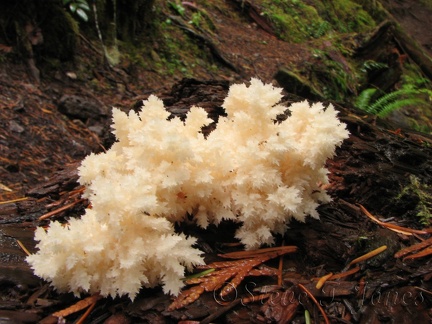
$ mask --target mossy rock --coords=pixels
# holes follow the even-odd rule
[[[295,94],[302,97],[307,98],[314,100],[322,100],[325,96],[317,89],[306,79],[294,72],[290,71],[286,68],[279,69],[274,77],[277,82],[288,92]]]

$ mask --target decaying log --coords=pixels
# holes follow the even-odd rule
[[[405,32],[398,23],[394,16],[387,10],[382,7],[380,9],[383,11],[389,21],[390,21],[395,25],[394,32],[395,41],[397,42],[402,51],[410,57],[418,66],[426,76],[430,79],[432,79],[432,58],[418,42],[412,37]]]
[[[276,238],[277,244],[295,245],[300,251],[285,258],[284,286],[278,288],[280,292],[288,291],[299,282],[305,283],[315,296],[325,303],[329,312],[336,305],[352,305],[351,318],[357,320],[361,318],[360,308],[367,303],[367,312],[382,311],[381,304],[374,305],[371,301],[378,291],[394,292],[388,287],[399,286],[398,291],[411,291],[414,297],[417,292],[413,286],[429,289],[425,276],[430,275],[430,268],[421,269],[423,262],[416,260],[404,265],[393,256],[403,245],[409,244],[407,239],[380,227],[367,219],[355,204],[361,204],[378,217],[386,218],[391,217],[397,222],[406,226],[422,227],[415,213],[421,198],[416,191],[403,191],[412,185],[412,177],[416,178],[426,196],[432,194],[426,190],[432,185],[432,136],[407,130],[397,130],[391,125],[386,125],[369,116],[358,115],[352,110],[337,105],[342,122],[346,123],[351,135],[337,151],[336,157],[328,162],[330,181],[327,191],[334,198],[332,203],[319,207],[320,220],[308,219],[306,223],[292,222],[284,237]],[[78,188],[76,164],[54,175],[49,182],[27,191],[31,203],[26,211],[24,205],[9,207],[10,217],[0,227],[0,238],[8,237],[11,241],[6,250],[0,251],[7,256],[2,264],[0,282],[1,288],[21,285],[34,287],[42,282],[33,276],[30,269],[24,264],[24,253],[13,244],[13,238],[20,238],[33,251],[31,240],[34,227],[42,224],[36,219],[43,214],[70,203],[69,193]],[[105,302],[124,307],[120,314],[137,320],[148,319],[184,319],[195,320],[217,313],[222,316],[229,311],[226,317],[251,316],[246,318],[261,318],[264,322],[278,316],[278,308],[266,309],[261,302],[244,306],[238,299],[232,306],[235,312],[224,304],[218,304],[210,293],[185,308],[169,312],[170,298],[159,291],[143,291],[134,302],[125,299]],[[174,117],[182,117],[192,105],[203,106],[212,117],[223,115],[222,102],[228,91],[228,83],[224,81],[200,81],[186,78],[162,97]],[[315,290],[311,280],[328,272],[339,273],[355,258],[381,245],[387,245],[387,250],[373,260],[361,265],[359,272],[346,279],[343,283],[329,282],[324,286],[327,290]],[[206,256],[213,259],[222,247],[218,242],[217,228],[210,226],[209,230],[191,229],[198,238],[201,246],[206,245]],[[81,202],[72,213],[67,211],[55,217],[60,218],[78,215],[86,206]],[[247,286],[238,288],[239,297],[250,297],[251,291]],[[19,266],[21,275],[8,277],[7,268]],[[415,311],[427,316],[426,302],[415,306]],[[402,309],[386,313],[387,318],[395,319],[402,314]],[[107,312],[107,308],[100,308],[94,311],[101,315]],[[23,307],[17,299],[12,299],[16,308]],[[18,223],[13,219],[22,219],[27,215],[27,220]],[[0,214],[8,206],[0,206]],[[288,93],[283,100],[292,100]],[[254,282],[253,289],[263,282]],[[333,310],[336,317],[342,315]],[[314,307],[309,302],[305,307]],[[58,298],[53,295],[47,295],[51,298]],[[367,282],[361,283],[361,277]]]

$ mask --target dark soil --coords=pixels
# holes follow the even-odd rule
[[[115,106],[125,110],[135,109],[151,92],[160,96],[174,115],[183,115],[191,105],[203,106],[215,120],[223,112],[220,106],[231,82],[248,81],[253,75],[271,83],[279,67],[308,60],[310,53],[304,45],[283,43],[245,12],[242,22],[231,18],[231,12],[239,9],[231,2],[214,14],[217,22],[220,67],[217,77],[212,71],[196,70],[196,77],[205,81],[162,77],[151,71],[134,71],[143,74],[133,77],[121,69],[111,68],[91,61],[94,54],[86,41],[80,44],[80,56],[93,65],[93,80],[78,80],[73,77],[73,64],[66,64],[58,71],[45,71],[39,84],[35,84],[23,63],[15,59],[0,63],[0,288],[0,323],[58,322],[49,315],[66,308],[80,300],[68,294],[59,295],[33,274],[24,261],[25,253],[18,247],[17,239],[34,252],[33,231],[35,226],[46,225],[48,221],[37,221],[41,215],[54,210],[56,219],[81,215],[88,202],[80,200],[81,187],[77,184],[76,167],[86,154],[108,148],[114,139],[109,135],[110,107]],[[427,239],[429,235],[414,235],[398,234],[375,224],[362,213],[358,205],[362,205],[379,218],[387,219],[400,226],[419,229],[423,227],[416,215],[422,202],[430,210],[432,178],[432,136],[408,130],[398,131],[396,126],[383,124],[372,117],[360,116],[353,110],[337,105],[342,120],[347,123],[351,136],[338,151],[336,158],[328,162],[331,180],[328,190],[334,201],[319,208],[320,220],[309,220],[305,223],[291,223],[291,229],[278,242],[298,246],[299,252],[285,257],[283,283],[268,300],[233,307],[217,302],[211,294],[204,294],[198,301],[180,310],[168,312],[167,308],[171,300],[158,289],[143,291],[133,303],[124,298],[99,300],[87,319],[88,323],[131,323],[142,322],[161,323],[185,320],[209,322],[250,323],[282,322],[291,315],[294,322],[303,322],[306,308],[315,322],[322,320],[316,306],[307,300],[289,312],[286,302],[274,296],[289,292],[298,293],[298,283],[303,284],[318,298],[332,323],[431,322],[431,259],[427,257],[405,261],[393,256],[400,249]],[[386,1],[389,10],[404,28],[429,51],[432,47],[426,10],[415,1]],[[314,279],[330,272],[341,273],[351,260],[382,245],[387,245],[387,250],[379,256],[362,263],[358,272],[349,277],[328,282],[321,291],[314,289]],[[183,229],[200,237],[200,245],[209,259],[226,250],[219,243],[229,239],[229,224],[224,237],[212,227],[204,233],[194,228]],[[269,287],[276,284],[274,277],[255,281],[247,279],[239,288],[239,298],[251,296],[247,283]],[[67,317],[71,322],[82,316],[82,311]],[[291,101],[297,98],[294,94],[286,94],[285,101]],[[57,209],[70,205],[63,212]],[[415,180],[423,185],[416,187]],[[129,81],[139,79],[139,84]],[[430,199],[424,203],[424,195]],[[97,79],[97,87],[92,86]]]

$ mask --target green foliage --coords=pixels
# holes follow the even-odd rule
[[[344,33],[357,32],[364,32],[375,26],[375,23],[373,19],[356,1],[348,0],[335,0],[331,1],[317,0],[312,0],[313,4],[321,17],[325,17],[335,31]]]
[[[199,28],[200,27],[201,19],[202,21],[202,16],[200,12],[194,12],[192,15],[190,20],[189,23],[190,24],[194,25],[194,26]]]
[[[319,38],[331,35],[334,31],[343,33],[356,32],[362,32],[374,27],[375,23],[368,13],[358,4],[354,1],[350,0],[339,0],[331,1],[315,0],[311,1],[297,0],[264,0],[261,4],[263,10],[263,14],[273,25],[278,36],[285,41],[296,42]]]
[[[360,70],[361,72],[366,73],[370,71],[382,70],[383,69],[388,68],[388,66],[386,63],[378,62],[371,60],[367,60],[366,62],[365,60],[360,68]]]
[[[70,12],[77,15],[79,18],[86,22],[88,21],[88,16],[86,12],[90,11],[90,8],[88,3],[87,0],[63,0],[63,5],[69,8]]]
[[[267,0],[262,3],[264,16],[274,25],[277,35],[282,39],[287,41],[298,42],[313,38],[318,38],[326,34],[331,29],[331,25],[320,17],[315,8],[299,0],[287,0],[269,1]]]
[[[432,96],[432,91],[426,88],[418,88],[417,84],[409,82],[405,84],[398,90],[382,95],[372,102],[373,98],[375,98],[378,93],[379,89],[370,88],[363,90],[356,99],[355,104],[356,107],[372,114],[382,117],[386,117],[392,112],[398,109],[409,106],[423,104],[427,104]]]
[[[374,95],[376,94],[377,90],[378,89],[372,88],[368,88],[364,90],[363,90],[356,99],[355,104],[356,107],[362,109],[362,110],[366,110],[366,109],[370,104]]]
[[[169,7],[173,10],[179,15],[182,17],[184,17],[185,13],[185,9],[183,5],[179,3],[175,2],[168,2]]]
[[[340,101],[344,101],[347,96],[348,95],[355,92],[356,80],[356,76],[350,64],[335,47],[330,47],[325,50],[313,49],[313,56],[316,60],[308,63],[307,68],[309,76],[316,88],[321,88],[323,94],[326,99]]]

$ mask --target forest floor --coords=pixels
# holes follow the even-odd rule
[[[92,79],[75,79],[75,64],[66,64],[55,71],[44,71],[39,85],[29,75],[26,65],[16,60],[7,60],[0,63],[0,235],[1,252],[0,286],[3,290],[0,305],[0,316],[2,323],[17,323],[36,322],[56,310],[64,309],[75,301],[72,296],[57,295],[39,280],[33,277],[15,240],[17,237],[34,252],[33,230],[39,216],[68,202],[77,202],[71,190],[76,189],[76,175],[72,170],[89,152],[100,152],[113,142],[109,133],[110,111],[113,106],[126,110],[133,109],[152,92],[167,101],[174,111],[194,102],[194,91],[182,98],[179,88],[171,89],[182,78],[162,76],[155,71],[134,71],[133,75],[126,70],[95,63],[94,49],[84,40],[80,45],[80,57],[91,66]],[[383,135],[370,125],[360,127],[347,110],[341,115],[354,135],[329,167],[332,172],[330,193],[339,199],[338,206],[331,204],[321,210],[323,222],[311,221],[308,225],[294,224],[289,243],[299,244],[305,256],[296,256],[288,266],[305,267],[302,273],[288,272],[290,284],[309,282],[308,278],[342,270],[345,259],[386,243],[393,254],[404,245],[414,244],[414,238],[379,229],[363,215],[355,203],[367,204],[377,213],[387,209],[386,216],[408,208],[408,203],[395,204],[384,189],[392,186],[393,176],[384,169],[387,181],[372,178],[376,171],[364,169],[358,174],[354,168],[343,169],[340,164],[370,145],[376,149],[375,161],[386,167],[389,154],[398,158],[405,168],[425,181],[431,181],[425,173],[430,172],[430,163],[424,159],[431,156],[430,152],[420,153],[397,141],[399,135],[387,132]],[[430,283],[420,287],[422,280],[428,282],[431,275],[430,260],[408,266],[388,260],[388,253],[380,263],[388,262],[387,267],[369,263],[369,269],[361,268],[363,277],[359,275],[346,282],[343,288],[332,288],[338,295],[325,295],[326,311],[334,322],[351,322],[374,323],[390,320],[401,322],[429,322],[431,317]],[[302,44],[292,44],[281,41],[246,16],[243,21],[231,19],[229,12],[233,7],[214,12],[219,42],[217,48],[222,57],[233,65],[221,63],[217,71],[198,68],[190,74],[199,79],[208,80],[222,80],[220,84],[195,85],[196,89],[210,88],[208,95],[214,94],[216,99],[209,109],[216,108],[227,89],[224,82],[246,82],[252,77],[258,77],[266,82],[274,82],[273,77],[281,66],[307,61],[311,54],[310,48]],[[273,308],[263,313],[260,303],[241,308],[232,313],[228,307],[217,305],[209,295],[190,309],[168,313],[164,311],[169,300],[158,291],[144,294],[135,302],[106,300],[99,303],[91,320],[92,324],[102,322],[110,316],[119,316],[111,320],[162,322],[166,320],[199,319],[216,312],[228,322],[250,322],[249,313],[257,316],[256,321],[277,321],[277,316],[289,316],[283,310]],[[388,9],[408,33],[432,53],[432,38],[429,27],[430,14],[416,1],[386,1]],[[423,149],[423,143],[430,144],[430,137],[420,135],[416,137],[405,135],[404,141]],[[419,227],[415,221],[405,219],[404,227]],[[360,236],[358,229],[368,237],[364,242],[352,242]],[[82,213],[84,205],[75,205],[70,213]],[[342,176],[350,179],[341,187],[336,184]],[[51,182],[53,178],[65,180],[61,185]],[[199,103],[205,101],[202,94],[195,94]],[[383,187],[370,194],[370,186]],[[65,170],[66,175],[56,175],[57,170]],[[393,148],[380,151],[385,143]],[[407,296],[406,303],[399,300],[399,296]],[[307,304],[305,308],[316,311],[313,305]],[[297,322],[305,315],[297,312]],[[425,169],[414,171],[419,164]],[[415,158],[417,165],[407,161]],[[373,297],[382,299],[374,304]],[[376,145],[376,135],[382,140]],[[378,295],[381,289],[387,293]],[[370,144],[361,144],[360,139]],[[318,312],[311,315],[318,318]],[[191,85],[186,83],[183,90]]]

